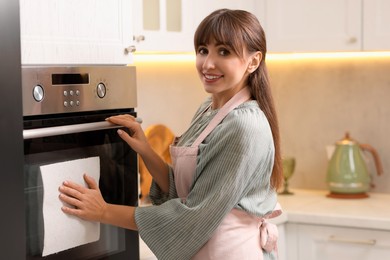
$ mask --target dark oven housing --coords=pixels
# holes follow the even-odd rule
[[[44,221],[42,209],[44,189],[41,177],[39,167],[48,164],[96,156],[100,157],[100,172],[99,187],[105,200],[109,203],[134,206],[138,206],[138,169],[137,154],[117,135],[118,126],[112,125],[105,121],[107,117],[120,114],[130,114],[136,117],[134,98],[135,90],[130,93],[122,89],[120,84],[114,85],[110,79],[110,74],[99,73],[100,80],[94,81],[93,68],[82,68],[82,74],[88,76],[80,84],[76,76],[75,81],[66,81],[58,92],[58,86],[36,82],[28,84],[34,86],[43,85],[46,96],[40,101],[35,100],[33,91],[28,94],[35,101],[30,101],[35,107],[29,110],[41,111],[38,113],[25,112],[24,118],[24,180],[26,235],[26,259],[139,259],[139,247],[138,232],[128,230],[108,225],[100,224],[100,240],[43,257],[42,252],[44,236]],[[57,76],[63,74],[79,74],[75,68],[49,68],[48,72],[39,67],[39,78],[49,78],[54,72]],[[135,74],[134,68],[126,69],[117,66],[123,73],[114,72],[115,77],[125,77],[122,81],[127,83],[125,87],[129,89],[134,88]],[[68,109],[64,104],[70,104],[68,97],[71,90],[75,93],[79,91],[78,96],[71,97],[74,102],[80,101],[79,106]],[[121,97],[126,92],[127,101],[120,101],[113,105],[114,95]],[[99,97],[99,89],[97,85],[104,81],[105,93],[103,97]],[[51,101],[52,109],[44,108],[43,100]],[[61,107],[62,111],[56,112],[49,111],[57,106]],[[33,68],[28,68],[27,78],[31,78]],[[97,105],[90,101],[85,101],[89,96]],[[61,79],[52,78],[61,84]],[[89,108],[83,108],[84,102]],[[99,106],[95,111],[92,106]],[[104,71],[99,66],[98,71]],[[53,106],[54,99],[58,100]],[[66,90],[68,96],[63,95]],[[92,81],[94,86],[89,86]],[[28,83],[24,81],[23,86]]]

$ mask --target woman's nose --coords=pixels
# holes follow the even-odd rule
[[[213,56],[209,54],[205,57],[202,68],[205,69],[215,68],[215,61],[213,57],[211,57]]]

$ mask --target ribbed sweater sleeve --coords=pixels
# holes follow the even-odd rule
[[[270,187],[270,176],[273,164],[274,151],[271,132],[266,118],[255,102],[250,101],[243,104],[231,112],[212,132],[199,147],[198,161],[193,183],[185,203],[175,195],[175,191],[172,187],[169,194],[159,196],[166,202],[157,206],[143,207],[137,208],[135,213],[136,221],[141,237],[157,257],[158,259],[169,260],[178,259],[182,260],[189,259],[206,243],[226,215],[235,207],[261,217],[273,210],[276,203],[276,194]],[[192,125],[194,133],[200,132],[209,119],[198,125]],[[170,175],[171,187],[174,181],[172,171]]]

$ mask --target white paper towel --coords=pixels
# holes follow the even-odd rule
[[[42,256],[46,256],[55,253],[81,245],[93,242],[99,240],[100,234],[100,223],[87,221],[63,213],[61,209],[64,203],[59,198],[59,188],[66,179],[87,186],[83,178],[83,174],[86,173],[94,178],[98,183],[100,175],[100,161],[99,157],[91,157],[89,158],[81,159],[46,165],[40,167],[44,190],[43,205],[44,233],[44,239]]]

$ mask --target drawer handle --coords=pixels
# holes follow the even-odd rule
[[[374,239],[358,240],[345,238],[332,235],[330,236],[329,236],[328,240],[334,242],[346,243],[355,244],[373,245],[374,245],[376,244],[376,240]]]

